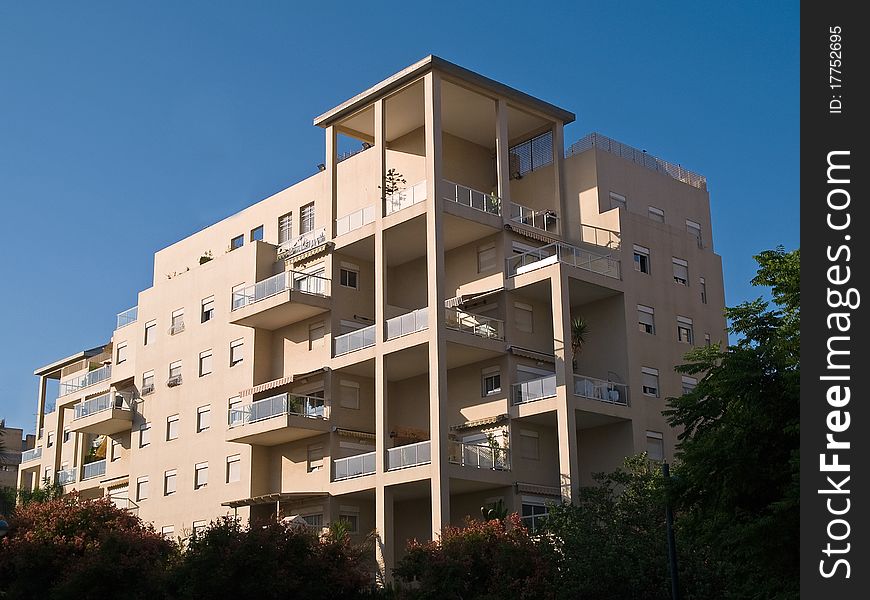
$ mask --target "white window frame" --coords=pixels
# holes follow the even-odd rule
[[[209,349],[199,353],[199,378],[210,374],[213,372],[213,349]]]
[[[689,278],[688,263],[686,260],[680,259],[676,257],[672,257],[673,273],[674,282],[680,285],[689,286]],[[685,271],[685,277],[678,277],[678,267],[682,267]]]
[[[156,335],[157,327],[157,320],[152,320],[144,323],[143,345],[146,346],[154,343],[154,336]]]
[[[116,364],[120,365],[128,360],[127,354],[128,346],[127,341],[123,341],[118,343],[116,351]]]
[[[170,362],[169,367],[169,378],[181,376],[182,372],[182,361],[180,360]]]
[[[175,529],[173,525],[169,525],[161,527],[161,535],[166,539],[171,540],[174,536]]]
[[[139,432],[139,448],[143,448],[149,446],[151,442],[150,438],[151,422],[147,422],[140,425]]]
[[[642,384],[641,388],[644,395],[659,398],[661,393],[660,386],[661,384],[658,369],[647,367],[642,367]],[[648,386],[643,382],[643,375],[654,377],[655,381],[654,394],[647,391]]]
[[[292,211],[278,217],[278,243],[280,244],[293,239],[293,214]]]
[[[300,236],[315,229],[316,215],[314,202],[310,202],[300,207],[300,219],[299,228]]]
[[[197,408],[196,432],[201,433],[210,429],[211,415],[211,405],[205,405]],[[205,420],[207,421],[205,425],[203,425],[203,415],[208,415]]]
[[[651,272],[651,267],[650,252],[649,248],[635,244],[633,247],[634,263],[634,269],[638,272],[649,275]],[[641,258],[645,258],[646,267],[646,271],[643,270],[642,260],[638,260],[639,256]]]
[[[482,397],[486,397],[496,395],[502,392],[500,366],[487,367],[481,371],[481,393]],[[487,380],[495,378],[496,376],[498,379],[498,386],[489,389],[487,385]]]
[[[686,343],[692,345],[694,344],[694,338],[693,319],[681,316],[677,316],[677,341],[681,343]],[[687,339],[684,339],[684,331]]]
[[[178,414],[167,417],[166,437],[166,441],[170,441],[174,440],[178,438],[180,433],[180,419]],[[172,435],[174,432],[174,436]]]
[[[324,464],[325,458],[325,451],[323,443],[309,444],[306,449],[306,464],[307,472],[310,473],[323,470],[325,466]],[[317,455],[319,451],[319,459]]]
[[[139,502],[148,499],[150,492],[150,484],[148,476],[139,476],[136,481],[136,502]]]
[[[110,462],[118,461],[121,457],[121,453],[120,448],[122,448],[122,444],[121,440],[112,438],[110,445]]]
[[[241,482],[241,455],[239,454],[231,455],[226,457],[226,484]],[[235,478],[233,478],[234,472],[235,468]]]
[[[240,338],[230,342],[229,349],[229,366],[232,367],[243,362],[244,360],[243,350],[244,346],[244,338]],[[235,352],[239,352],[242,356],[237,356]],[[241,348],[241,350],[237,349]]]
[[[339,266],[339,285],[345,288],[359,290],[360,269],[358,265],[351,263],[344,262],[342,261]],[[355,285],[350,285],[350,276],[352,273],[355,277]]]
[[[194,490],[200,489],[208,485],[208,469],[209,463],[207,462],[196,463],[194,466]]]
[[[178,478],[177,469],[172,469],[164,471],[164,478],[163,491],[165,496],[176,494],[178,489]],[[171,489],[170,490],[170,484],[171,482]]]
[[[660,461],[664,461],[664,451],[663,434],[659,432],[647,430],[646,435],[647,455],[650,460]],[[652,452],[650,452],[651,441],[657,442],[657,446],[661,453],[661,457],[655,457]]]
[[[215,309],[215,300],[214,296],[210,296],[201,300],[201,323],[205,323],[214,319]]]

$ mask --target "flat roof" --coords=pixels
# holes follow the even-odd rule
[[[106,345],[102,345],[88,350],[84,350],[78,353],[59,360],[39,368],[34,371],[34,375],[40,376],[47,375],[75,362],[101,354],[104,350]]]
[[[521,91],[489,78],[434,55],[430,55],[411,65],[315,118],[313,122],[315,126],[326,127],[374,100],[398,88],[428,71],[435,69],[535,109],[567,124],[575,120],[574,113],[532,96]]]

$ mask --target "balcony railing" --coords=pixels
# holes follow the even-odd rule
[[[620,249],[621,245],[621,233],[607,229],[585,224],[581,224],[581,239],[584,242],[614,250]]]
[[[84,418],[112,408],[130,410],[130,403],[122,396],[109,393],[78,403],[74,407],[74,415],[73,420]]]
[[[111,377],[111,364],[107,364],[86,374],[60,383],[59,386],[59,396],[63,396],[107,380]]]
[[[76,468],[67,468],[69,469],[58,470],[56,476],[56,480],[59,485],[64,485],[76,482]]]
[[[428,309],[424,307],[406,314],[386,320],[386,339],[389,340],[411,334],[428,328]]]
[[[138,317],[138,306],[135,306],[123,312],[117,314],[116,329],[120,329],[126,326],[136,322]]]
[[[336,219],[336,236],[340,236],[349,232],[360,228],[375,221],[375,205],[370,205],[340,218]]]
[[[512,389],[512,398],[515,405],[539,400],[556,396],[556,376],[555,374],[519,383],[513,384]]]
[[[444,200],[451,201],[487,213],[495,215],[501,215],[501,200],[494,194],[489,194],[452,182],[444,180]]]
[[[426,181],[424,180],[405,189],[389,195],[385,199],[385,215],[388,215],[426,200],[427,192]]]
[[[106,471],[106,459],[93,462],[84,465],[82,471],[82,480],[85,480],[105,475]]]
[[[387,449],[387,470],[392,471],[430,463],[431,461],[431,442],[428,440],[393,448]]]
[[[597,400],[605,403],[628,406],[629,402],[628,386],[624,384],[612,382],[581,375],[574,375],[574,395]]]
[[[525,253],[515,255],[507,259],[507,272],[509,277],[559,262],[616,279],[620,279],[620,261],[608,255],[601,254],[578,248],[561,242],[557,242]]]
[[[510,471],[509,449],[496,446],[472,444],[455,441],[451,441],[449,452],[449,462],[463,466],[482,469]]]
[[[34,460],[40,459],[42,456],[42,447],[40,446],[22,452],[21,459],[22,463]]]
[[[339,481],[374,474],[376,469],[375,451],[367,453],[334,460],[334,480]]]
[[[550,233],[558,234],[560,231],[560,224],[558,214],[551,210],[537,210],[515,203],[510,203],[510,217],[511,221],[515,222]]]
[[[248,405],[231,408],[229,412],[229,427],[235,427],[258,422],[285,415],[293,415],[311,418],[326,419],[326,413],[324,398],[285,393],[252,402]]]
[[[334,339],[335,349],[334,356],[339,356],[365,348],[373,346],[375,342],[376,333],[375,324],[367,327],[360,329],[338,336]]]
[[[465,312],[457,308],[445,308],[446,328],[467,333],[469,333],[480,337],[504,340],[504,322],[499,319]]]
[[[231,310],[235,311],[249,305],[269,298],[289,290],[323,296],[328,296],[330,292],[330,279],[318,275],[289,270],[275,275],[245,288],[232,292]]]
[[[285,259],[293,257],[306,251],[320,246],[326,243],[326,227],[313,230],[279,244],[278,249],[278,259]]]

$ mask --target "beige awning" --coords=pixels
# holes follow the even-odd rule
[[[561,497],[561,492],[559,488],[554,486],[546,486],[528,483],[516,482],[516,488],[518,493],[526,493],[543,496]]]
[[[549,244],[556,243],[558,240],[543,233],[532,229],[528,229],[516,223],[512,223],[505,226],[508,229],[518,234],[531,239]]]
[[[371,440],[375,440],[376,438],[375,434],[372,433],[355,430],[339,428],[336,427],[332,429],[341,436],[345,437],[349,437],[359,439]]]
[[[493,416],[474,420],[467,421],[463,424],[450,426],[450,429],[456,431],[470,429],[474,429],[490,425],[494,425],[505,421],[509,419],[509,414],[501,414]]]
[[[331,242],[324,242],[322,244],[293,256],[287,257],[284,259],[297,266],[317,256],[330,250],[334,244]]]
[[[445,308],[452,308],[462,306],[473,301],[477,301],[482,300],[489,296],[500,293],[504,290],[504,287],[500,287],[493,289],[474,293],[464,294],[445,300]]]
[[[516,346],[509,346],[508,351],[514,355],[550,363],[555,363],[555,355],[548,354],[525,348]]]
[[[239,392],[239,397],[249,396],[280,387],[301,379],[327,371],[329,367],[322,367],[319,369],[304,373],[291,375],[260,384],[251,388],[248,388]]]
[[[275,493],[263,495],[242,499],[224,502],[220,505],[232,508],[265,504],[270,504],[283,501],[303,499],[317,497],[325,497],[329,495],[328,492],[316,491],[310,491],[308,492],[295,492]]]

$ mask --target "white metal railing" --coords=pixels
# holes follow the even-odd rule
[[[22,452],[21,459],[22,463],[42,458],[42,447],[40,446]]]
[[[234,311],[289,290],[323,296],[328,296],[330,292],[330,279],[319,275],[290,270],[278,274],[237,291],[232,292],[231,310]]]
[[[61,485],[65,485],[76,481],[76,468],[70,468],[57,471],[56,478],[57,483]]]
[[[366,144],[359,148],[337,154],[336,158],[336,162],[339,163],[352,157],[374,146]]]
[[[501,200],[494,194],[488,194],[444,179],[444,199],[450,201],[458,203],[486,213],[497,215],[501,215]]]
[[[624,384],[599,379],[582,375],[574,374],[574,395],[588,398],[611,404],[629,406],[629,401],[628,386]]]
[[[278,259],[284,259],[289,258],[306,251],[325,244],[327,240],[326,235],[326,227],[313,230],[279,244],[278,249]]]
[[[449,461],[454,464],[482,469],[510,471],[509,449],[497,446],[472,444],[455,441],[451,441],[449,451]]]
[[[512,256],[506,260],[507,268],[507,273],[509,277],[559,262],[616,279],[620,279],[620,261],[608,255],[600,254],[560,242],[556,242],[524,253]]]
[[[89,463],[88,463],[83,466],[82,473],[82,480],[85,480],[100,476],[105,475],[106,471],[106,459]]]
[[[581,238],[583,242],[616,250],[620,249],[621,245],[621,236],[620,232],[615,231],[586,224],[581,224]]]
[[[334,459],[334,481],[338,481],[358,477],[374,474],[376,469],[375,451],[367,453],[338,459]]]
[[[110,393],[107,393],[74,405],[74,415],[73,420],[77,420],[113,408],[126,410],[130,410],[130,403],[122,396]]]
[[[107,364],[84,375],[70,379],[59,383],[59,396],[67,395],[76,391],[96,384],[111,378],[111,364]]]
[[[322,419],[327,418],[324,398],[286,393],[282,393],[271,397],[251,402],[250,404],[229,409],[229,424],[230,428],[254,423],[285,415],[292,415]]]
[[[121,328],[136,322],[138,317],[138,306],[135,306],[127,310],[117,314],[116,330]]]
[[[431,441],[427,440],[420,442],[388,449],[387,452],[387,470],[391,471],[431,463]]]
[[[555,374],[519,383],[512,384],[512,400],[515,405],[540,400],[546,398],[552,397],[556,395],[556,376]]]
[[[426,179],[405,189],[389,195],[385,198],[385,215],[388,215],[426,200],[427,192]]]
[[[558,234],[560,231],[560,224],[558,214],[552,210],[537,210],[518,204],[510,202],[510,219],[515,222],[548,232]]]
[[[465,312],[458,308],[445,308],[446,328],[473,334],[481,337],[502,340],[504,339],[504,323],[502,320],[486,316]]]
[[[375,324],[367,327],[349,332],[349,333],[338,336],[334,339],[335,349],[334,353],[335,357],[365,348],[375,345],[375,337],[376,335]]]
[[[370,205],[337,219],[336,220],[336,236],[340,236],[349,232],[360,228],[375,221],[375,205]]]
[[[591,133],[570,146],[566,152],[566,158],[595,147],[629,160],[644,167],[671,177],[699,189],[706,190],[706,177],[702,175],[689,171],[678,165],[656,157],[646,152],[632,147],[597,133]]]
[[[424,330],[428,328],[428,309],[424,307],[403,315],[386,320],[386,339],[388,340],[400,337]]]

